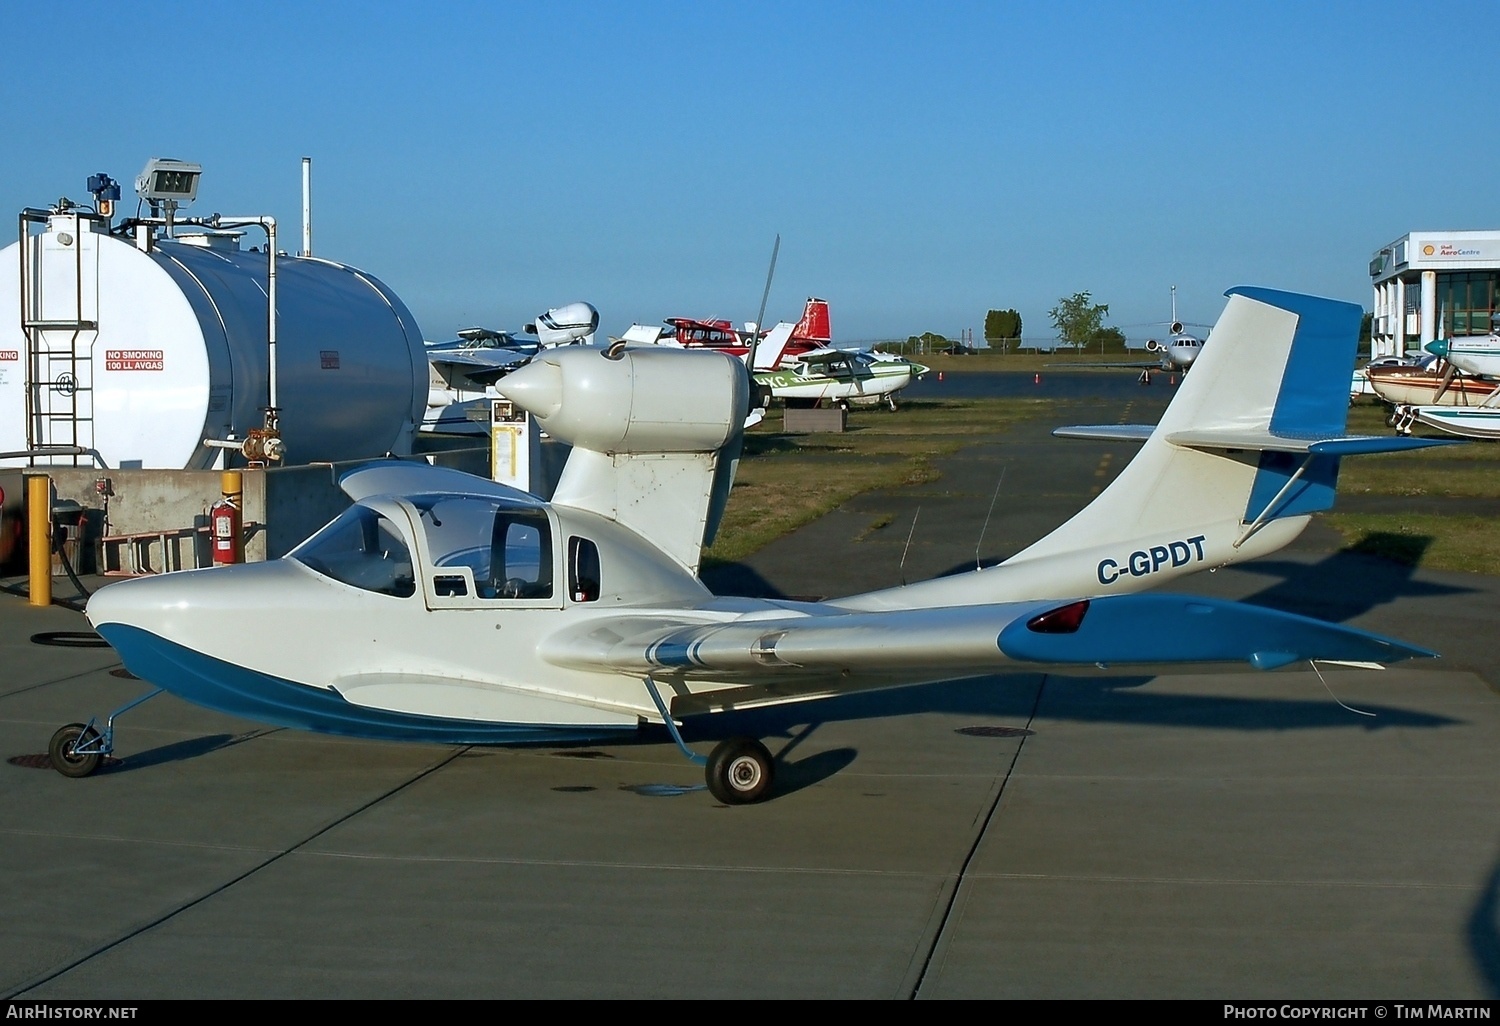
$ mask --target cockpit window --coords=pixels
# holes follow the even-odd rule
[[[553,566],[551,526],[544,511],[489,498],[444,496],[413,499],[434,568],[467,567],[471,571],[477,596],[482,599],[545,599],[553,596]]]
[[[412,596],[416,590],[411,555],[400,533],[386,517],[363,505],[354,505],[332,523],[290,553],[291,557],[319,573],[356,588],[402,598]]]
[[[592,602],[598,600],[600,593],[600,570],[598,549],[594,542],[578,536],[570,536],[568,541],[569,592],[574,602]]]

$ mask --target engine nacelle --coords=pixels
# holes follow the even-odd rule
[[[626,348],[571,347],[544,350],[529,363],[496,382],[497,391],[531,414],[547,433],[576,447],[603,453],[665,453],[710,452],[720,449],[740,432],[749,410],[749,376],[743,363],[733,356],[717,352],[656,347]]]
[[[1154,339],[1148,339],[1145,345],[1146,350],[1149,352],[1159,352],[1164,350],[1165,348],[1164,344]]]
[[[537,336],[541,345],[545,347],[565,345],[575,343],[590,343],[599,325],[599,313],[590,303],[578,302],[550,309],[538,316],[535,323],[526,325],[523,331]]]

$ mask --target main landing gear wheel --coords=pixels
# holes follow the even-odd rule
[[[49,758],[54,769],[66,777],[75,778],[85,777],[95,772],[102,760],[102,753],[99,749],[100,734],[93,728],[80,723],[73,723],[60,728],[53,736],[49,745]],[[93,749],[84,753],[78,750],[85,747]]]
[[[749,738],[731,738],[718,744],[709,757],[706,767],[707,786],[712,795],[723,803],[732,805],[755,803],[768,795],[774,780],[774,762],[768,749],[759,741]]]

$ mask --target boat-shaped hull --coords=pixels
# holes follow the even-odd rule
[[[1500,439],[1500,408],[1487,407],[1471,408],[1440,406],[1429,406],[1413,408],[1415,419],[1424,424],[1452,434],[1475,439]]]
[[[1435,372],[1427,368],[1390,366],[1367,368],[1366,373],[1370,387],[1382,400],[1395,405],[1472,407],[1479,405],[1497,389],[1497,382],[1456,374],[1443,389],[1446,372]]]

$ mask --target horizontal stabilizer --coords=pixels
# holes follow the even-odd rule
[[[1203,429],[1172,432],[1165,437],[1174,445],[1203,449],[1271,451],[1333,456],[1347,456],[1400,451],[1459,443],[1458,439],[1438,439],[1391,436],[1335,435],[1312,437],[1296,437],[1267,431],[1226,429]]]
[[[1154,429],[1153,425],[1073,425],[1054,429],[1052,433],[1055,437],[1091,440],[1137,442],[1144,442],[1151,434]]]
[[[1439,445],[1459,444],[1462,440],[1385,436],[1343,435],[1309,438],[1292,437],[1265,431],[1222,429],[1204,429],[1172,432],[1165,437],[1172,444],[1190,448],[1220,450],[1274,451],[1336,456],[1347,456],[1410,450]],[[1056,437],[1088,440],[1144,442],[1154,430],[1153,425],[1073,425],[1056,428],[1052,433]]]

